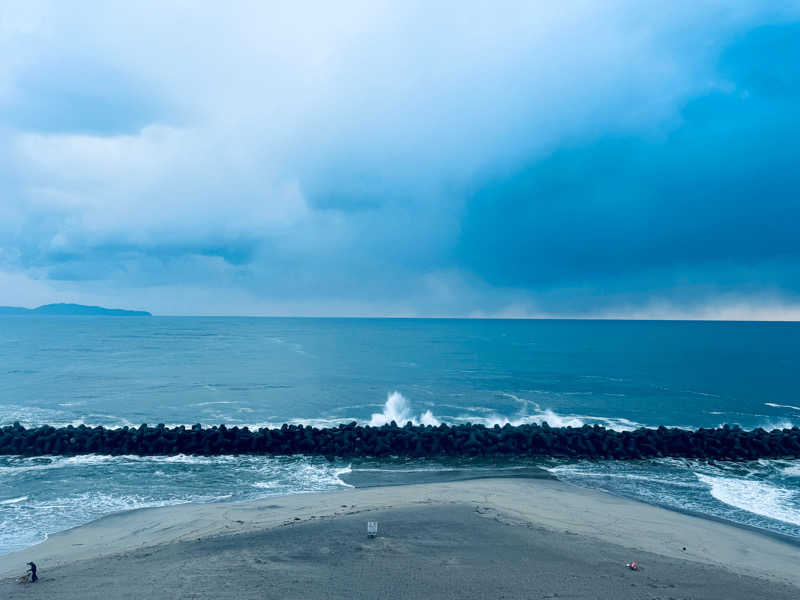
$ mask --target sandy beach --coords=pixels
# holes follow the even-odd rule
[[[0,558],[0,598],[374,598],[382,596],[396,598],[796,598],[800,592],[800,546],[747,529],[671,511],[550,479],[493,479],[365,488],[326,493],[276,497],[248,503],[184,505],[122,513],[50,537],[45,543]],[[13,580],[31,559],[39,565],[41,580],[33,585],[17,585]],[[371,540],[366,535],[366,521],[379,521],[379,535]],[[638,561],[642,569],[635,573],[624,566],[630,560]]]

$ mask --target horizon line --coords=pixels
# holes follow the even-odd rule
[[[344,319],[363,320],[372,319],[395,320],[492,320],[583,321],[629,321],[672,322],[707,322],[730,323],[800,323],[800,319],[751,319],[648,317],[624,316],[499,316],[483,315],[479,316],[461,315],[436,315],[432,316],[412,315],[280,315],[258,314],[190,314],[151,313],[151,317],[180,318],[254,318],[277,319]]]

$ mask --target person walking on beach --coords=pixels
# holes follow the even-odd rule
[[[30,580],[31,583],[36,582],[38,579],[37,572],[37,568],[34,562],[29,562],[28,565],[29,566]]]

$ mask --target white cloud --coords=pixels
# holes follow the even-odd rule
[[[35,279],[29,275],[24,273],[4,271],[0,269],[0,306],[13,306],[34,307],[52,301],[55,291],[52,285],[45,281]],[[67,295],[62,301],[70,301],[75,298]]]

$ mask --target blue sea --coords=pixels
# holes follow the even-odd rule
[[[782,428],[800,424],[800,324],[783,323],[509,320],[35,317],[0,317],[0,426],[18,421],[27,426],[82,424],[114,427],[146,423],[260,426],[300,423],[327,426],[353,421],[379,425],[388,422],[516,424],[545,421],[556,427],[598,423],[617,430],[663,425],[693,428],[737,423],[746,428]],[[543,466],[562,480],[661,505],[721,518],[800,539],[800,461],[733,463],[667,459],[629,462],[512,459],[502,463],[473,460],[329,461],[302,457],[95,457],[0,457],[0,554],[20,549],[44,540],[50,534],[122,510],[187,502],[236,501],[270,496],[346,488],[349,473],[393,470],[393,478],[409,472]]]

